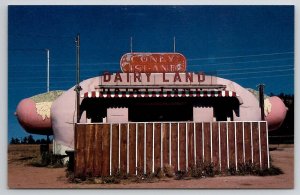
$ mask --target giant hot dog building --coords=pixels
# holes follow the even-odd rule
[[[213,133],[213,124],[217,123],[216,131],[221,132],[223,127],[220,123],[226,124],[227,137],[232,122],[236,122],[232,128],[237,132],[238,127],[237,122],[242,122],[243,138],[246,136],[245,131],[249,122],[251,128],[251,142],[253,146],[252,131],[257,127],[250,122],[258,122],[262,120],[258,97],[251,91],[230,80],[206,74],[202,72],[187,72],[187,64],[186,59],[181,53],[127,53],[122,56],[120,62],[120,72],[104,72],[100,76],[81,81],[80,102],[80,124],[90,125],[105,124],[111,125],[118,124],[128,124],[128,139],[131,135],[131,131],[135,131],[136,139],[135,147],[139,144],[138,139],[139,125],[133,130],[129,129],[131,124],[145,124],[140,128],[147,130],[147,123],[153,123],[152,144],[154,148],[155,124],[159,124],[159,129],[173,128],[172,124],[177,124],[178,137],[182,127],[179,123],[190,124],[194,124],[194,147],[196,147],[196,132],[199,123],[203,125],[199,127],[205,130],[207,124],[211,124],[211,137]],[[76,94],[74,90],[75,86],[60,95],[51,102],[47,124],[53,131],[55,142],[69,149],[76,149]],[[277,97],[266,97],[264,101],[264,112],[266,124],[266,132],[278,128],[284,120],[286,113],[286,108],[281,100]],[[28,108],[23,101],[18,105],[17,114],[19,121],[27,131],[35,125],[27,121]],[[35,113],[40,122],[36,124],[35,129],[46,120]],[[160,133],[162,148],[165,133]],[[108,137],[109,141],[113,142],[114,137]],[[169,153],[171,158],[172,145],[170,146]],[[227,138],[227,152],[230,146]],[[179,157],[176,166],[180,168]],[[238,140],[238,135],[235,134],[234,140]],[[110,158],[113,153],[113,149],[110,149]],[[168,143],[172,143],[170,134]],[[119,153],[122,148],[119,141]],[[110,148],[114,148],[114,144],[110,143]],[[126,162],[130,171],[128,158]],[[189,134],[185,128],[187,139]],[[184,143],[192,143],[186,139]],[[22,108],[27,108],[27,114]],[[119,132],[124,127],[119,126]],[[222,149],[220,141],[218,148]],[[188,167],[188,157],[185,163]],[[110,162],[110,172],[113,166]],[[194,163],[197,156],[195,151]],[[36,133],[44,134],[41,127],[41,132]],[[219,133],[218,140],[222,140]],[[181,139],[178,138],[178,147]],[[213,150],[210,158],[213,159]],[[185,153],[189,150],[187,145]],[[203,160],[205,155],[203,148]],[[139,162],[137,160],[135,165],[137,166]],[[210,144],[212,149],[213,140]],[[164,159],[163,154],[160,159]],[[161,165],[166,163],[161,161]],[[154,170],[155,165],[151,166]],[[228,159],[228,167],[230,163]]]

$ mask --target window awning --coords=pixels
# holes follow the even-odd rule
[[[107,91],[101,92],[103,91],[94,91],[86,92],[80,97],[85,98],[145,98],[166,97],[239,97],[236,93],[236,92],[225,90],[219,90],[217,91],[147,91],[140,92],[138,91],[120,91],[118,92],[114,91],[114,92]]]

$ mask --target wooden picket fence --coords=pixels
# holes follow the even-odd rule
[[[134,175],[141,171],[146,174],[151,173],[165,166],[170,166],[174,168],[174,171],[181,170],[187,170],[198,162],[208,162],[213,164],[214,168],[223,172],[230,168],[237,168],[239,164],[248,163],[252,163],[260,167],[261,169],[270,167],[268,144],[268,130],[266,121],[259,121],[229,122],[225,121],[223,122],[146,122],[108,124],[101,123],[81,124],[76,124],[75,131],[75,176],[107,176],[115,174],[117,171]]]

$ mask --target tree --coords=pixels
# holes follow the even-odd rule
[[[28,139],[29,138],[25,137],[23,138],[21,143],[23,144],[27,144],[28,143]]]
[[[29,134],[28,139],[28,144],[35,144],[36,142],[31,134],[30,136]]]
[[[10,144],[16,144],[16,142],[15,138],[11,138]]]
[[[20,144],[21,143],[20,139],[16,138],[15,141],[16,144]]]

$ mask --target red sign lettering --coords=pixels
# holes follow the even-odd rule
[[[123,55],[120,61],[120,66],[122,71],[126,73],[131,72],[142,72],[147,73],[145,72],[155,73],[162,72],[160,73],[166,72],[164,73],[171,72],[185,72],[186,70],[186,59],[182,54],[178,53],[125,53],[127,54]]]

